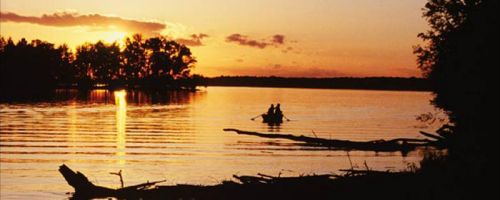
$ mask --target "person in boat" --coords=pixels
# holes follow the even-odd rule
[[[275,108],[274,112],[274,116],[279,117],[283,116],[283,114],[280,107],[280,104],[278,103]]]
[[[263,114],[262,113],[263,122],[269,123],[271,125],[278,124],[282,122],[282,119],[283,115],[278,103],[276,107],[272,103],[270,108],[269,108],[267,113]]]
[[[271,104],[271,105],[268,110],[266,114],[269,116],[272,116],[273,115],[275,111],[274,104]]]

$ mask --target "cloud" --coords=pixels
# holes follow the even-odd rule
[[[250,39],[248,36],[237,33],[235,33],[226,37],[226,42],[232,43],[236,43],[240,45],[263,49],[269,46],[273,46],[277,47],[285,44],[285,36],[280,34],[273,35],[271,39],[264,39],[259,41],[254,39]]]
[[[248,37],[247,36],[236,33],[226,37],[226,42],[234,42],[239,44],[240,45],[254,47],[263,49],[264,48],[268,45],[266,42],[261,42],[254,40],[248,39]]]
[[[0,21],[3,22],[28,23],[47,26],[62,27],[83,26],[91,28],[93,30],[103,30],[117,28],[132,33],[141,33],[147,35],[158,35],[160,31],[166,28],[166,25],[162,23],[141,21],[111,16],[107,16],[96,14],[91,14],[81,15],[77,13],[62,12],[58,12],[51,14],[44,14],[40,17],[19,15],[11,12],[0,12]]]
[[[188,38],[180,38],[176,39],[177,42],[183,44],[187,46],[200,46],[204,45],[202,42],[203,38],[209,37],[209,35],[208,34],[200,33],[198,34],[193,34]]]
[[[272,39],[272,43],[277,44],[284,44],[285,38],[285,36],[280,34],[275,34],[277,35],[274,35]]]

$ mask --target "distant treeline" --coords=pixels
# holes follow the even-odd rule
[[[206,78],[198,75],[191,75],[190,72],[196,61],[189,48],[176,42],[161,36],[145,39],[141,35],[137,34],[125,39],[122,47],[117,43],[105,43],[101,41],[79,45],[73,53],[66,45],[55,46],[51,43],[39,40],[28,41],[24,39],[14,42],[11,38],[6,39],[0,36],[0,99],[33,98],[51,95],[51,91],[58,88],[77,88],[81,90],[87,90],[98,87],[102,87],[110,89],[120,88],[163,89],[179,89],[184,88],[193,89],[198,85],[227,86],[285,87],[318,88],[378,89],[383,90],[429,90],[427,83],[424,79],[414,78],[389,78],[385,77],[367,78],[292,78],[270,77],[253,77],[247,76]]]
[[[302,88],[321,88],[344,89],[360,89],[383,90],[401,90],[424,91],[430,90],[429,84],[426,79],[420,78],[380,77],[353,78],[351,77],[327,78],[295,78],[273,77],[237,76],[219,76],[221,77],[207,78],[203,78],[203,84],[209,86],[236,86],[259,87],[279,87]]]
[[[42,95],[55,88],[68,87],[75,87],[81,89],[91,89],[95,87],[106,87],[110,88],[123,87],[135,87],[155,89],[167,89],[185,87],[194,87],[190,70],[196,62],[189,48],[161,36],[145,39],[141,35],[137,34],[130,38],[126,38],[122,47],[117,42],[109,44],[99,41],[95,43],[86,43],[77,47],[74,53],[65,45],[56,46],[51,43],[39,40],[33,40],[29,42],[23,38],[15,43],[12,39],[0,38],[0,66],[1,82],[0,87],[2,96],[33,96]]]

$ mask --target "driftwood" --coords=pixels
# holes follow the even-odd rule
[[[366,175],[386,175],[398,173],[412,173],[410,172],[393,172],[388,170],[386,171],[373,170],[367,169],[367,170],[349,169],[341,169],[338,171],[344,172],[346,173],[342,176],[345,177],[355,176]]]
[[[140,191],[150,188],[156,184],[164,181],[149,182],[131,186],[125,187],[118,189],[113,189],[105,187],[95,185],[91,182],[88,179],[85,175],[79,172],[75,172],[65,165],[64,164],[59,167],[59,171],[63,176],[70,186],[72,186],[75,190],[74,197],[78,199],[103,198],[101,197],[134,197],[141,196]]]
[[[445,140],[445,138],[441,136],[436,135],[422,131],[420,131],[421,134],[427,137],[429,137],[435,139],[439,141],[441,140]]]
[[[73,171],[65,165],[61,165],[59,170],[66,180],[76,191],[71,199],[115,198],[120,199],[160,199],[164,200],[193,199],[249,199],[353,199],[368,199],[376,197],[386,199],[399,199],[414,192],[424,182],[419,182],[414,173],[408,172],[383,172],[368,170],[346,170],[346,174],[342,175],[332,175],[328,174],[291,177],[284,177],[261,174],[257,176],[233,176],[239,182],[229,181],[224,181],[220,184],[204,186],[200,185],[186,185],[154,186],[157,182],[146,183],[127,187],[120,189],[113,189],[95,185],[88,180],[82,173]]]
[[[326,174],[322,175],[314,175],[294,177],[278,177],[262,174],[258,174],[258,176],[232,176],[240,182],[228,181],[224,181],[220,184],[207,186],[193,185],[153,186],[164,181],[150,182],[118,189],[113,189],[95,185],[89,181],[87,177],[83,174],[72,170],[64,164],[60,166],[59,170],[70,186],[74,187],[75,191],[72,199],[82,199],[105,198],[113,197],[121,199],[269,199],[276,199],[273,197],[283,197],[289,199],[292,197],[303,197],[299,195],[308,195],[306,197],[317,195],[325,195],[321,193],[317,193],[316,188],[309,188],[313,191],[308,192],[308,186],[313,185],[322,186],[330,185],[334,179],[330,179],[333,175]],[[290,192],[288,190],[300,192],[296,194]]]
[[[331,174],[313,175],[302,176],[294,177],[278,177],[259,173],[258,176],[241,176],[233,175],[233,178],[237,179],[240,182],[244,184],[302,184],[315,183],[328,182],[332,180],[331,178],[336,176]]]
[[[313,137],[309,137],[302,135],[298,136],[290,134],[263,133],[247,131],[236,129],[227,128],[222,130],[230,132],[236,132],[237,134],[248,135],[256,136],[266,138],[281,139],[285,139],[302,142],[309,146],[326,147],[330,149],[337,150],[361,150],[366,151],[387,152],[400,151],[404,153],[413,150],[417,147],[422,146],[441,146],[441,142],[435,140],[423,139],[403,138],[399,138],[388,140],[359,141],[340,140],[334,139],[328,139]]]

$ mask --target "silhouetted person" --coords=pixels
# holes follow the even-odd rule
[[[269,116],[270,116],[274,114],[275,109],[273,104],[272,103],[267,112],[268,117]]]
[[[283,114],[280,108],[280,104],[278,103],[276,106],[275,111],[274,112],[275,116],[282,116]]]

